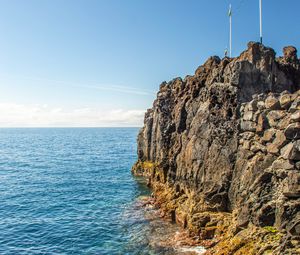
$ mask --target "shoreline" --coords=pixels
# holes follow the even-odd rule
[[[144,212],[145,219],[148,220],[150,225],[153,224],[153,227],[157,227],[156,225],[160,223],[164,225],[164,229],[162,229],[162,232],[159,237],[154,236],[150,237],[149,244],[154,248],[172,250],[170,254],[183,255],[202,255],[206,253],[206,249],[200,241],[198,237],[194,236],[195,237],[190,236],[187,230],[183,228],[175,222],[162,211],[157,202],[155,198],[151,196],[139,196],[136,201],[138,209],[143,210]],[[159,238],[159,242],[157,242],[157,238]],[[154,225],[153,222],[157,221]]]

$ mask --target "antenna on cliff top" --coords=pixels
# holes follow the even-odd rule
[[[263,39],[262,24],[262,0],[259,0],[259,5],[260,19],[260,43],[262,44],[263,43]]]
[[[229,27],[230,25],[229,32],[229,55],[231,59],[232,53],[232,12],[231,3],[229,6],[228,17],[229,15]]]

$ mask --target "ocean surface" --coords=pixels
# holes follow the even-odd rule
[[[146,186],[144,180],[135,178],[130,173],[131,167],[136,160],[136,146],[137,128],[58,128],[26,129],[0,129],[0,254],[103,254],[175,254],[168,248],[159,247],[160,238],[165,236],[166,232],[174,233],[176,226],[158,219],[145,216],[145,209],[141,209],[138,202],[139,197],[149,195],[149,191]]]

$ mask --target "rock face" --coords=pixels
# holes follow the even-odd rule
[[[257,43],[250,42],[246,51],[235,59],[212,57],[196,70],[195,75],[162,83],[153,106],[145,115],[144,125],[138,136],[138,160],[133,169],[134,174],[147,176],[158,203],[164,212],[190,231],[191,235],[198,235],[201,239],[215,239],[214,246],[209,249],[210,254],[300,254],[300,118],[300,63],[297,57],[297,50],[291,46],[284,48],[284,56],[276,59],[274,50]]]

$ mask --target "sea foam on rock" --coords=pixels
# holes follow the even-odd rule
[[[147,176],[150,185],[153,189],[156,200],[164,212],[190,231],[190,235],[198,235],[202,240],[209,239],[213,241],[208,254],[278,254],[300,254],[300,165],[299,161],[300,115],[300,66],[296,48],[291,46],[284,48],[284,56],[276,59],[274,50],[258,43],[250,42],[246,51],[236,58],[224,58],[212,57],[196,70],[195,74],[184,79],[178,78],[162,84],[152,107],[145,115],[144,125],[138,136],[138,160],[132,170],[134,174]]]

